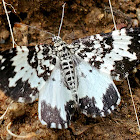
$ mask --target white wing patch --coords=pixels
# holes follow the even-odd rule
[[[103,73],[100,73],[96,68],[92,68],[88,63],[82,61],[77,65],[76,69],[78,77],[78,92],[79,102],[79,106],[81,110],[84,114],[94,116],[92,117],[100,116],[104,116],[110,113],[114,108],[116,106],[120,103],[120,95],[117,89],[110,76]]]
[[[39,118],[41,122],[43,125],[47,125],[47,127],[53,128],[57,128],[61,129],[63,128],[67,128],[70,122],[71,116],[74,112],[74,104],[71,91],[68,89],[67,89],[62,80],[61,73],[60,69],[58,68],[59,69],[54,69],[50,78],[41,90],[39,96],[39,102],[38,106]]]
[[[14,72],[16,72],[15,76],[10,78],[9,79],[9,87],[15,87],[17,83],[18,80],[21,79],[22,79],[23,82],[28,81],[29,85],[30,83],[31,88],[38,88],[39,91],[45,83],[45,82],[41,76],[40,79],[37,75],[37,74],[36,70],[31,67],[28,63],[28,55],[29,51],[26,46],[22,46],[22,47],[17,46],[17,55],[10,60],[13,61],[12,66],[14,66],[15,67]]]

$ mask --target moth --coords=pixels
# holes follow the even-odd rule
[[[140,28],[132,28],[128,29],[123,29],[114,31],[109,33],[92,35],[87,37],[76,40],[70,44],[68,44],[62,40],[59,36],[52,37],[53,45],[49,44],[38,45],[30,47],[26,46],[18,46],[15,48],[0,52],[0,89],[9,97],[18,102],[32,103],[39,97],[38,108],[39,119],[43,125],[47,125],[48,128],[59,128],[57,129],[67,128],[70,124],[71,118],[75,111],[77,110],[88,116],[96,117],[98,116],[103,117],[111,113],[120,102],[120,95],[113,81],[114,80],[120,80],[128,76],[129,72],[140,62]]]

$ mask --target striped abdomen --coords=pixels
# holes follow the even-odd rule
[[[70,52],[66,51],[65,50],[61,57],[61,61],[60,63],[62,71],[62,78],[66,87],[71,90],[74,97],[77,102],[76,91],[77,91],[76,88],[77,90],[76,84],[77,86],[76,82],[77,80],[75,75],[74,66],[73,60],[71,56]]]

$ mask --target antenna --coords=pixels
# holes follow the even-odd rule
[[[2,0],[4,8],[7,18],[9,26],[12,39],[13,47],[14,49],[14,45],[17,43],[15,43],[13,34],[11,25],[10,21],[6,7],[6,5],[9,5],[14,9],[12,5],[11,4],[7,4],[4,0]],[[14,11],[15,13],[15,10]]]
[[[116,30],[117,30],[116,23],[114,17],[113,11],[111,3],[111,1],[109,0],[109,3],[111,11],[112,16],[115,29]]]
[[[60,33],[63,22],[64,14],[64,10],[66,3],[65,3],[61,6],[63,7],[62,12],[62,16],[60,25],[59,29],[58,36],[60,36]]]
[[[39,29],[35,26],[25,25],[27,24],[21,23],[16,22],[15,24],[19,25],[17,24],[22,25],[23,25],[28,27],[32,29],[39,30],[37,31],[43,32],[50,35],[54,37],[55,35],[50,32],[45,31],[41,29]]]
[[[130,83],[127,75],[127,80],[130,93],[133,105],[133,106],[135,113],[138,126],[139,131],[140,131],[140,127],[139,120],[137,114],[137,112],[134,101],[131,88],[130,85]]]

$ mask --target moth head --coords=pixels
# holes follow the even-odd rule
[[[54,43],[58,43],[62,41],[62,39],[58,36],[56,36],[52,38],[52,40]]]

